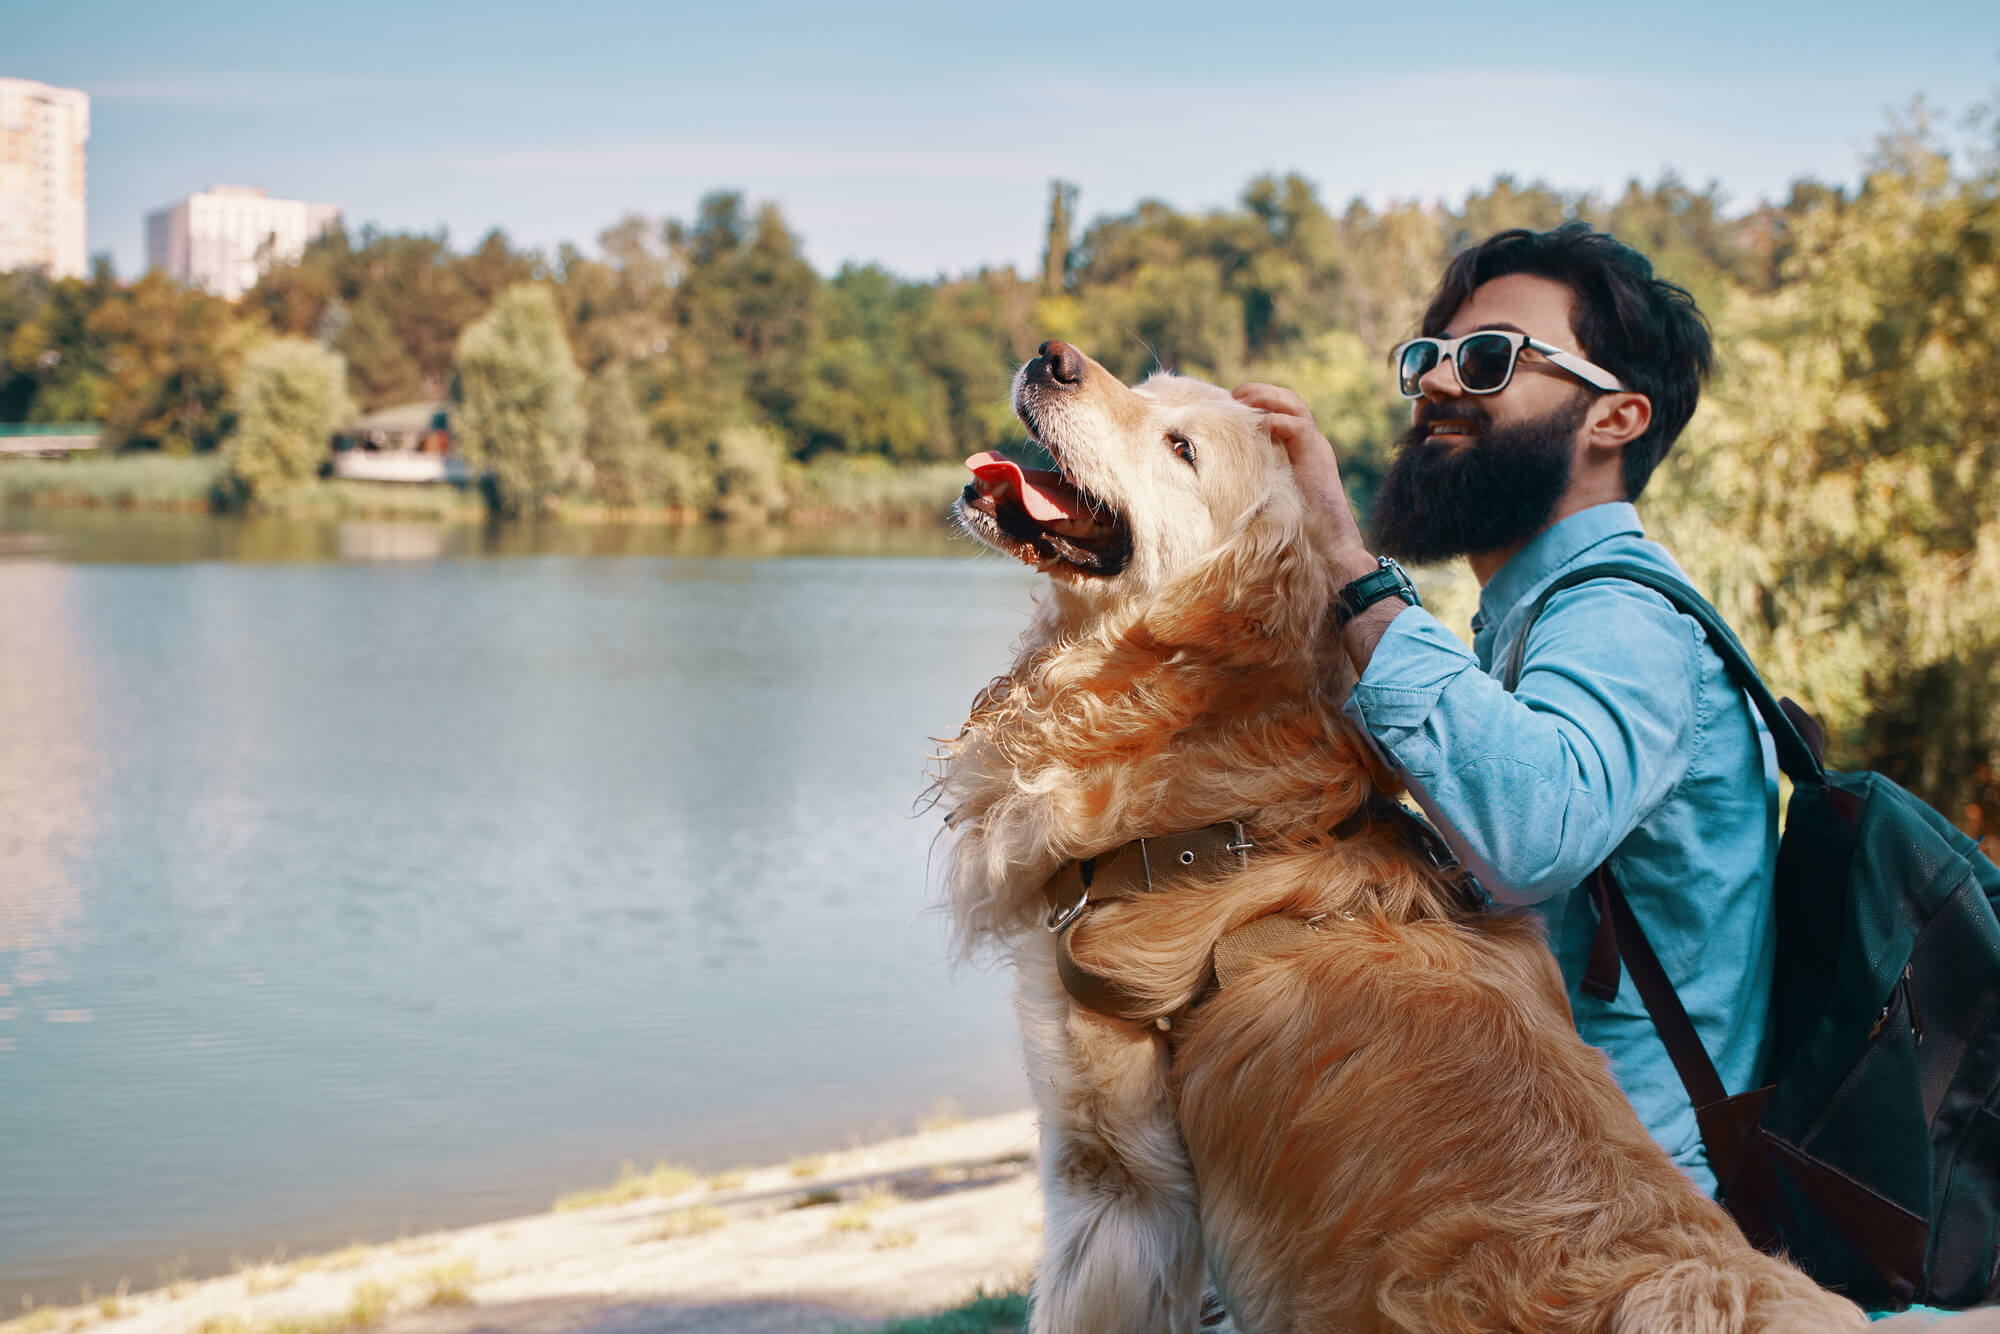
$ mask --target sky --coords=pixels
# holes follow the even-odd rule
[[[849,3],[430,3],[390,0],[304,5],[275,0],[0,0],[0,72],[90,92],[89,242],[128,277],[144,268],[144,214],[213,183],[265,185],[273,195],[339,204],[348,226],[447,232],[463,249],[497,226],[517,245],[584,247],[626,213],[691,219],[703,193],[725,187],[777,202],[820,271],[872,261],[912,278],[1039,263],[1051,177],[1077,182],[1085,220],[1158,197],[1186,210],[1229,206],[1257,173],[1299,171],[1327,201],[1458,200],[1499,173],[1607,194],[1672,169],[1696,186],[1718,181],[1738,209],[1783,196],[1796,178],[1853,183],[1877,136],[1921,95],[1949,135],[2000,87],[2000,9],[1989,0],[1932,0],[1908,17],[1883,4],[1688,1],[1656,6],[1467,3],[1020,5]]]

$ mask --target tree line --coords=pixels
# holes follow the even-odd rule
[[[1009,374],[1046,337],[1071,339],[1127,379],[1160,365],[1225,383],[1253,377],[1296,386],[1312,405],[1364,507],[1407,417],[1382,358],[1414,326],[1447,257],[1494,230],[1584,218],[1635,245],[1695,295],[1716,333],[1720,369],[1699,413],[1642,502],[1647,519],[1734,622],[1775,683],[1826,717],[1840,762],[1885,769],[1980,831],[2000,831],[2000,230],[2000,151],[1955,165],[1919,131],[1887,134],[1854,189],[1801,180],[1784,200],[1733,216],[1720,193],[1670,175],[1607,199],[1501,176],[1458,204],[1326,205],[1298,175],[1257,177],[1230,208],[1191,213],[1152,201],[1079,227],[1075,187],[1055,184],[1040,271],[1027,278],[1006,267],[918,282],[866,265],[818,275],[777,206],[716,192],[685,222],[628,217],[603,232],[594,257],[566,244],[552,255],[515,248],[497,231],[461,254],[441,235],[333,232],[233,305],[151,273],[125,284],[103,267],[83,281],[0,274],[0,420],[97,420],[115,447],[236,452],[246,494],[297,484],[322,446],[297,424],[423,397],[456,395],[459,444],[490,475],[498,508],[530,513],[553,494],[730,517],[770,516],[798,474],[887,479],[1021,440],[1005,399]]]

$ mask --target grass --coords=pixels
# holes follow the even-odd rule
[[[287,1266],[293,1275],[315,1272],[336,1272],[358,1267],[373,1256],[375,1248],[363,1243],[355,1242],[335,1251],[300,1257]]]
[[[917,1121],[917,1129],[921,1132],[935,1132],[949,1129],[965,1123],[966,1118],[963,1106],[950,1096],[936,1100],[928,1114]]]
[[[795,1210],[840,1203],[840,1191],[830,1188],[818,1188],[806,1192],[797,1198],[790,1207]]]
[[[1024,1291],[989,1294],[982,1289],[971,1301],[962,1306],[933,1315],[894,1321],[876,1328],[869,1334],[1012,1334],[1028,1329],[1028,1299]],[[861,1334],[850,1329],[843,1334]]]
[[[806,523],[853,519],[895,523],[938,522],[968,479],[964,468],[956,463],[899,466],[877,457],[852,458],[832,454],[820,456],[787,476],[791,522]]]
[[[816,1154],[802,1157],[791,1162],[787,1168],[794,1178],[802,1178],[816,1175],[825,1169],[827,1162],[826,1155]]]
[[[865,1192],[833,1216],[829,1223],[829,1230],[836,1232],[853,1232],[867,1230],[871,1227],[873,1215],[900,1202],[898,1196],[891,1190],[877,1187]]]
[[[428,1307],[461,1306],[471,1303],[469,1288],[476,1275],[477,1266],[470,1258],[439,1265],[418,1276],[426,1291],[423,1304]]]
[[[654,1240],[678,1240],[704,1234],[722,1227],[729,1221],[724,1211],[713,1206],[701,1205],[670,1212],[662,1218]]]
[[[913,1246],[919,1238],[914,1231],[906,1229],[892,1229],[877,1234],[873,1241],[872,1248],[879,1251],[904,1248]]]
[[[678,1195],[695,1187],[700,1179],[689,1169],[662,1161],[646,1172],[640,1172],[629,1161],[623,1165],[619,1179],[610,1186],[561,1196],[555,1202],[554,1207],[557,1212],[628,1203],[640,1199]]]
[[[50,1305],[31,1309],[24,1315],[0,1323],[0,1334],[47,1334],[62,1324],[65,1316],[60,1309]]]
[[[748,1169],[736,1168],[712,1175],[706,1179],[707,1188],[712,1191],[721,1191],[739,1189],[747,1183],[749,1175]]]
[[[294,518],[373,518],[476,522],[486,519],[486,506],[477,490],[449,485],[419,485],[337,479],[310,483],[295,490],[270,497],[257,505],[256,513]]]
[[[225,471],[218,455],[174,456],[149,453],[49,459],[10,459],[0,462],[0,504],[58,507],[150,509],[206,511],[210,508]]]

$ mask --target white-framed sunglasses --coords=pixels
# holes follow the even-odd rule
[[[1523,333],[1498,330],[1482,330],[1457,338],[1417,337],[1401,343],[1392,351],[1390,359],[1397,371],[1399,392],[1408,400],[1423,397],[1419,381],[1447,357],[1453,361],[1460,386],[1471,395],[1497,394],[1510,383],[1522,348],[1531,348],[1554,365],[1593,387],[1608,392],[1624,392],[1627,387],[1614,375],[1582,357]]]

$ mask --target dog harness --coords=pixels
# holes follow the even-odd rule
[[[1112,978],[1082,966],[1071,953],[1069,932],[1099,904],[1178,889],[1199,881],[1213,882],[1247,867],[1257,848],[1238,819],[1181,833],[1133,840],[1106,852],[1064,863],[1041,887],[1050,910],[1044,925],[1057,936],[1057,969],[1064,988],[1077,1003],[1106,1017],[1172,1030],[1172,1019]],[[1190,1012],[1218,990],[1228,987],[1258,962],[1316,935],[1319,919],[1276,913],[1258,917],[1222,935],[1213,947],[1208,977],[1180,1013]],[[1435,829],[1395,800],[1379,793],[1330,831],[1336,839],[1350,838],[1378,823],[1391,823],[1457,888],[1465,909],[1482,911],[1489,900],[1477,881],[1461,867]]]

